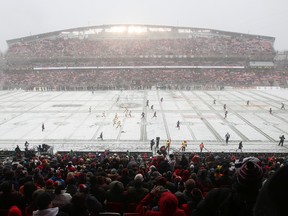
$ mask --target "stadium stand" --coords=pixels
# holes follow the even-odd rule
[[[278,86],[286,86],[287,75],[283,70],[275,71],[274,59],[276,54],[273,45],[276,38],[264,36],[245,34],[207,29],[180,27],[140,25],[136,26],[126,25],[106,25],[100,26],[77,28],[20,38],[7,41],[9,47],[5,57],[7,67],[2,76],[2,89],[49,90],[75,90],[120,89],[143,89],[155,87],[171,89],[218,89],[224,86],[241,87],[252,87],[260,85]],[[258,78],[263,75],[270,81],[268,82]]]
[[[160,154],[154,157],[144,154],[131,154],[110,152],[96,153],[77,153],[72,151],[68,153],[58,153],[51,155],[44,154],[4,161],[0,166],[0,210],[7,213],[14,204],[21,210],[23,215],[31,215],[35,212],[45,209],[39,202],[38,198],[42,200],[45,195],[45,202],[53,204],[48,208],[52,215],[98,215],[107,215],[112,212],[116,215],[147,215],[159,215],[164,211],[163,204],[166,211],[178,212],[170,215],[197,215],[202,212],[204,207],[208,205],[205,200],[212,200],[216,193],[227,198],[229,193],[241,200],[249,203],[244,209],[242,205],[236,205],[229,209],[230,215],[240,210],[247,215],[252,215],[253,207],[258,197],[258,191],[254,190],[259,188],[283,167],[287,167],[287,159],[286,155],[236,153],[232,154],[222,153],[204,153],[200,152],[190,153],[175,153],[166,158]],[[217,199],[218,206],[214,205],[206,208],[210,214],[218,209],[220,200],[225,208],[225,199]],[[253,199],[246,196],[254,193]],[[59,206],[60,200],[65,204]],[[167,206],[166,201],[172,206]],[[129,207],[133,204],[133,208]]]

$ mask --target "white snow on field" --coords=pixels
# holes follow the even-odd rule
[[[281,102],[288,106],[288,89],[269,89],[263,90],[249,89],[214,91],[196,91],[156,90],[130,91],[95,91],[94,93],[86,91],[76,92],[39,92],[11,91],[0,91],[0,150],[13,150],[18,144],[22,150],[26,140],[30,143],[29,148],[35,147],[44,143],[54,147],[54,152],[59,150],[96,151],[102,151],[106,149],[113,151],[150,151],[150,140],[160,136],[160,146],[165,145],[167,138],[172,140],[171,148],[175,151],[180,149],[182,141],[186,140],[188,144],[187,151],[199,151],[199,145],[202,141],[208,151],[221,151],[234,152],[238,147],[238,143],[243,140],[243,152],[288,152],[286,144],[282,147],[278,146],[279,136],[283,134],[288,138],[288,110],[281,109]],[[231,137],[227,146],[225,142],[225,135],[228,131]],[[227,107],[228,117],[224,119],[224,103]],[[179,119],[180,129],[176,128],[176,123]],[[131,116],[125,112],[126,108],[131,112]],[[141,112],[145,112],[145,118],[141,118]],[[103,140],[99,139],[100,132],[103,134]],[[43,122],[45,126],[43,133],[41,126]],[[155,111],[158,117],[152,117]],[[113,125],[116,113],[118,117]],[[150,106],[145,106],[148,99]],[[272,107],[272,115],[268,112]],[[250,106],[245,103],[250,100]],[[163,102],[159,101],[163,96]],[[216,104],[212,103],[215,98]]]

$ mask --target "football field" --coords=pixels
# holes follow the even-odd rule
[[[93,92],[85,91],[78,92],[72,91],[59,92],[49,91],[45,92],[37,91],[30,92],[22,91],[0,91],[0,150],[13,150],[18,144],[23,151],[25,141],[30,142],[29,149],[44,143],[54,147],[54,152],[59,150],[66,151],[72,150],[83,151],[102,151],[106,149],[117,151],[145,152],[150,151],[150,140],[160,136],[160,146],[165,145],[167,139],[172,139],[171,148],[174,152],[179,150],[182,142],[186,140],[188,144],[187,151],[199,151],[199,144],[203,142],[207,151],[222,152],[235,152],[239,142],[243,140],[243,152],[288,152],[287,146],[285,142],[283,147],[278,146],[280,134],[288,138],[288,110],[281,109],[281,102],[288,106],[288,89],[247,89],[215,91],[199,91],[161,90],[149,90],[97,91]],[[226,145],[225,138],[226,133],[230,133],[230,140]],[[180,124],[180,128],[175,127],[178,120]],[[227,117],[224,116],[226,103]],[[103,140],[99,138],[102,132]],[[272,114],[268,113],[271,107]],[[44,129],[42,132],[42,124],[44,124]]]

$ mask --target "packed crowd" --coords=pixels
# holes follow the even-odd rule
[[[231,70],[227,69],[119,69],[91,70],[71,70],[23,71],[10,71],[2,74],[1,77],[4,89],[19,89],[32,90],[39,87],[48,90],[99,90],[107,89],[111,90],[120,89],[149,89],[154,86],[166,89],[195,89],[196,87],[202,89],[218,89],[222,86],[244,87],[265,86],[278,86],[287,87],[288,73],[284,71],[256,70],[240,70],[235,69]]]
[[[130,153],[115,154],[110,152],[79,154],[72,151],[65,154],[45,155],[35,156],[12,161],[6,160],[0,166],[0,210],[3,215],[31,215],[52,216],[56,215],[75,216],[97,215],[101,212],[136,212],[140,215],[178,216],[219,215],[275,216],[287,214],[286,208],[287,198],[285,194],[287,186],[288,159],[282,155],[277,156],[273,155],[255,154],[252,158],[244,154],[204,153],[169,154],[166,158],[161,154],[150,158],[146,153],[134,155]]]
[[[145,39],[133,38],[111,39],[87,39],[39,38],[32,41],[23,41],[10,45],[6,57],[7,63],[5,73],[1,75],[3,89],[18,89],[33,90],[37,89],[52,90],[96,90],[133,89],[149,89],[155,86],[165,89],[218,89],[222,86],[247,87],[262,85],[281,85],[286,86],[286,73],[267,71],[259,73],[248,67],[247,58],[271,61],[275,53],[271,41],[261,38],[241,36],[213,36],[208,37]],[[210,66],[210,69],[109,69],[102,70],[94,69],[33,71],[35,67],[62,67],[113,66],[162,66]],[[247,69],[216,69],[212,66],[243,66]]]
[[[253,37],[234,37],[212,36],[210,37],[176,38],[172,39],[136,39],[99,39],[95,40],[83,39],[63,39],[59,38],[53,39],[40,39],[32,41],[24,41],[16,43],[10,46],[7,53],[8,57],[46,58],[67,57],[93,57],[104,58],[127,57],[132,57],[162,55],[162,56],[169,55],[177,56],[181,55],[192,56],[255,56],[276,55],[272,43],[266,40]]]
[[[218,66],[247,66],[246,60],[235,60],[229,59],[229,61],[222,59],[205,60],[189,58],[182,57],[176,58],[168,57],[170,56],[160,58],[156,56],[154,57],[142,57],[137,59],[135,58],[128,58],[106,59],[96,59],[98,58],[90,59],[77,58],[69,59],[63,59],[59,58],[55,59],[50,59],[30,61],[15,61],[15,58],[13,61],[7,60],[6,64],[7,66],[7,70],[19,70],[25,68],[29,69],[40,67],[78,67],[82,68],[91,66],[94,67],[119,67],[142,66],[203,66],[211,66],[209,67]]]

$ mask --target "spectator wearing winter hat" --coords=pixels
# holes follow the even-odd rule
[[[182,204],[181,209],[183,209],[185,211],[186,215],[191,215],[191,213],[192,213],[194,209],[196,209],[197,206],[199,202],[203,200],[203,195],[200,189],[196,188],[194,188],[191,192],[191,200],[186,203]]]
[[[42,172],[42,168],[41,170],[38,166],[37,168],[35,168],[34,172],[33,177],[32,177],[35,184],[39,187],[44,187],[45,185],[44,176],[43,178]],[[39,163],[41,162],[36,162]]]
[[[256,202],[254,210],[254,216],[286,216],[288,211],[287,212],[288,195],[287,197],[288,183],[288,167],[287,165],[282,167],[272,174],[265,183],[261,189]]]
[[[72,161],[69,161],[66,167],[67,171],[70,172],[75,172],[76,170],[76,169],[72,163]]]
[[[80,184],[78,188],[79,192],[78,192],[72,197],[71,202],[71,203],[67,205],[63,208],[65,212],[70,212],[69,216],[70,215],[74,215],[76,216],[75,211],[78,212],[77,208],[80,208],[80,211],[86,212],[82,209],[84,208],[90,213],[87,215],[98,215],[98,213],[103,211],[103,206],[95,197],[88,193],[90,192],[85,184]],[[77,214],[80,215],[86,215],[84,214]]]
[[[163,157],[159,159],[158,166],[158,171],[162,174],[168,171],[169,171],[173,170],[171,168],[171,166],[168,161],[169,160],[164,159],[164,157]]]
[[[132,203],[137,203],[142,200],[142,199],[149,191],[148,189],[143,187],[143,183],[144,179],[142,174],[138,173],[140,174],[136,174],[134,178],[133,185],[131,185],[127,188],[127,192],[126,194],[127,198],[127,202],[129,203],[134,202]]]
[[[9,209],[8,214],[7,216],[22,216],[22,212],[21,211],[18,207],[14,205],[15,206],[13,206]]]
[[[106,201],[111,202],[124,202],[125,198],[124,193],[124,185],[119,181],[112,181],[109,185],[109,190],[107,190],[106,195]]]
[[[69,172],[67,175],[66,182],[67,186],[66,188],[66,192],[70,194],[72,196],[76,193],[78,188],[77,187],[77,182],[75,177],[73,173]]]
[[[143,182],[144,180],[144,178],[142,174],[140,173],[139,173],[135,175],[134,180],[134,181],[139,182]]]
[[[63,183],[59,181],[55,181],[53,185],[55,189],[54,194],[55,192],[55,197],[52,202],[53,206],[53,207],[57,207],[61,208],[62,207],[71,201],[72,197],[70,194],[65,192],[65,185],[61,184]]]
[[[22,209],[25,209],[26,206],[30,206],[32,202],[33,199],[32,198],[34,191],[36,191],[38,189],[36,185],[31,181],[26,182],[23,186],[23,195],[21,199],[21,205],[23,206],[18,206]]]
[[[149,168],[149,170],[151,166],[154,166],[157,170],[158,166],[158,161],[156,157],[153,157],[150,163]]]
[[[149,210],[154,206],[150,206],[154,198],[160,193],[161,187],[162,186],[154,186],[150,193],[147,194],[141,201],[138,205],[137,208],[137,212],[142,216],[185,216],[185,212],[181,209],[178,208],[178,201],[175,195],[168,191],[161,193],[161,194],[158,200],[158,206],[157,208],[153,208],[155,210]],[[146,208],[150,209],[146,211],[145,210]]]
[[[103,177],[100,177],[92,176],[90,180],[90,194],[96,198],[103,206],[104,204],[104,202],[106,198],[105,196],[106,192],[104,188],[99,184],[101,184],[101,180],[99,180]]]
[[[196,182],[192,179],[188,179],[188,180],[184,182],[184,188],[185,188],[183,192],[179,191],[178,190],[175,194],[178,198],[178,196],[181,197],[181,193],[182,194],[186,204],[187,202],[192,200],[192,193],[191,193],[194,188],[195,188],[196,184]]]
[[[176,162],[176,160],[174,154],[169,154],[169,163],[172,171],[173,170],[174,170]]]
[[[154,181],[154,185],[160,185],[166,188],[167,180],[165,177],[161,176],[157,176]]]
[[[0,188],[0,209],[9,209],[11,206],[15,205],[19,206],[21,201],[21,195],[19,192],[15,191],[14,192],[13,186],[11,181],[5,181],[1,183]]]
[[[58,214],[59,210],[59,208],[57,207],[53,208],[52,201],[53,199],[49,193],[43,192],[39,194],[38,195],[36,198],[36,202],[37,210],[35,211],[33,211],[33,216],[55,216]]]
[[[53,180],[49,179],[45,182],[45,191],[49,193],[52,193],[53,194],[55,189],[54,188],[54,184]]]
[[[118,181],[120,179],[120,175],[118,174],[116,169],[114,167],[107,176],[109,178],[113,181]]]
[[[210,191],[213,187],[213,185],[212,181],[209,176],[208,174],[208,170],[204,168],[202,168],[198,170],[197,175],[197,180],[196,178],[197,185],[202,192],[206,192]]]
[[[34,211],[36,211],[38,209],[37,205],[36,200],[39,194],[43,193],[44,192],[46,191],[42,189],[38,189],[36,190],[32,193],[32,199],[30,203],[28,204],[26,204],[25,211],[25,216],[32,216]],[[51,194],[50,192],[50,194],[51,198],[54,194]]]
[[[73,216],[89,216],[90,214],[90,213],[87,207],[86,195],[83,193],[81,193],[77,192],[72,198],[70,203],[62,208],[62,212],[66,215]]]
[[[139,184],[143,185],[144,181],[144,177],[142,173],[138,173],[134,176],[135,175],[131,173],[132,177],[133,175],[134,177],[129,183],[126,188],[129,187],[133,186],[134,188],[136,182],[137,185],[138,184]],[[146,183],[145,186],[147,187]]]
[[[61,184],[65,185],[65,182],[63,178],[62,180],[62,174],[60,170],[56,170],[56,171],[52,177],[50,179],[54,182],[59,181],[57,182],[61,182]]]
[[[133,179],[133,177],[129,175],[129,170],[126,168],[124,168],[121,172],[120,176],[119,181],[123,183],[124,187],[126,188],[126,187]]]
[[[87,182],[87,177],[85,172],[80,171],[80,173],[78,173],[78,184],[86,184]]]
[[[236,181],[232,188],[219,188],[211,190],[206,196],[205,199],[200,202],[197,207],[192,213],[192,216],[205,216],[216,215],[217,213],[221,215],[238,215],[253,216],[253,210],[262,182],[263,173],[262,169],[258,164],[254,162],[249,160],[243,164],[236,172]]]
[[[96,172],[95,175],[96,176],[107,176],[107,174],[104,170],[103,167],[99,166],[101,167],[98,167]]]
[[[150,176],[151,180],[155,180],[157,177],[161,177],[162,176],[161,173],[160,174],[157,170],[152,172],[151,171]]]
[[[12,170],[10,166],[5,166],[3,169],[1,177],[1,181],[2,183],[7,181],[11,183],[13,186],[13,190],[19,190],[19,183],[16,178],[14,171]],[[16,164],[15,166],[17,166]]]
[[[187,169],[189,164],[189,160],[188,159],[185,155],[186,154],[183,154],[179,163],[179,166],[180,164],[182,169]]]

